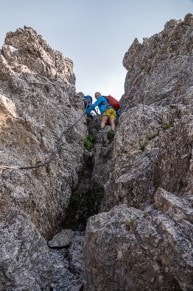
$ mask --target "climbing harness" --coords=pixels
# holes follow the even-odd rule
[[[0,165],[0,171],[5,169],[20,170],[24,170],[35,169],[48,165],[55,157],[58,153],[61,147],[64,143],[65,142],[61,142],[63,137],[65,133],[71,129],[82,119],[85,114],[85,112],[84,112],[79,119],[78,119],[66,129],[63,131],[57,141],[58,141],[58,145],[55,150],[53,150],[52,154],[50,156],[46,161],[42,162],[39,163],[33,166],[12,166]]]

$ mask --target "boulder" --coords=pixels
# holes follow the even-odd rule
[[[105,213],[101,213],[89,219],[86,231],[85,252],[86,276],[86,290],[173,290],[191,290],[193,285],[193,280],[192,271],[193,261],[192,212],[192,206],[189,200],[179,198],[163,189],[159,188],[155,194],[155,206],[144,211],[133,208],[128,208],[125,204],[114,207],[111,211]]]

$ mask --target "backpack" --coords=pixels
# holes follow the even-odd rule
[[[107,100],[110,106],[111,105],[114,109],[116,111],[120,109],[120,105],[119,101],[115,99],[115,98],[110,95],[104,97],[107,99]]]
[[[84,104],[86,109],[90,106],[92,105],[92,97],[90,95],[86,95],[85,97],[84,95]]]

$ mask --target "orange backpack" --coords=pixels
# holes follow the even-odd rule
[[[115,98],[110,95],[104,97],[107,99],[107,100],[110,106],[111,105],[116,111],[120,109],[120,105],[119,101],[115,99]]]

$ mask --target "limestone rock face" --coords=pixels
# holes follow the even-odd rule
[[[121,203],[128,203],[129,206],[143,208],[154,202],[154,194],[159,186],[170,192],[180,196],[185,196],[191,199],[192,191],[192,143],[193,135],[192,126],[193,122],[192,115],[193,111],[192,102],[193,98],[192,75],[192,63],[190,60],[193,56],[190,46],[192,41],[193,27],[193,15],[187,15],[183,21],[178,21],[172,20],[167,23],[163,31],[147,39],[141,44],[136,39],[124,57],[124,64],[128,71],[125,83],[125,93],[121,101],[122,105],[122,113],[119,119],[119,124],[112,145],[111,161],[105,161],[106,169],[109,169],[110,177],[107,182],[104,177],[105,184],[104,185],[105,192],[101,210],[110,210],[111,207]],[[182,69],[186,76],[185,81],[179,80]],[[135,85],[135,78],[142,78]],[[152,70],[145,71],[149,65]],[[178,84],[176,88],[172,87],[174,83]],[[161,95],[160,86],[162,91],[167,92]],[[142,54],[146,57],[142,60]],[[146,99],[146,91],[149,97]],[[136,85],[136,91],[133,89]]]
[[[103,174],[100,179],[100,171],[102,165],[95,169],[95,174],[98,178],[98,184],[103,184],[103,195],[100,211],[107,211],[90,219],[86,233],[86,265],[87,291],[92,285],[92,290],[192,290],[193,283],[192,258],[193,243],[192,238],[192,183],[193,179],[192,166],[193,114],[193,85],[192,63],[193,53],[192,46],[193,24],[193,16],[189,13],[182,21],[172,20],[165,24],[164,30],[148,39],[144,39],[141,45],[136,38],[125,56],[123,62],[125,67],[128,71],[125,82],[125,93],[121,101],[122,111],[114,138],[111,144],[111,153],[103,165]],[[129,220],[129,227],[126,226],[125,220]],[[106,151],[106,147],[100,151]]]
[[[85,247],[86,257],[86,269],[87,281],[86,290],[188,290],[192,290],[193,283],[192,268],[193,263],[192,250],[192,215],[193,211],[191,203],[185,199],[180,198],[160,188],[156,191],[154,208],[144,211],[133,208],[129,208],[124,204],[113,208],[110,212],[102,213],[91,218],[87,226]]]
[[[0,235],[1,233],[0,244],[1,253],[0,260],[0,289],[3,290],[43,290],[49,290],[49,285],[52,275],[52,269],[50,256],[46,241],[40,234],[34,224],[31,223],[29,218],[22,212],[12,208],[8,214],[4,216],[0,223]]]
[[[25,216],[25,223],[16,220],[14,225],[16,240],[3,254],[1,249],[1,260],[8,263],[1,265],[0,287],[4,284],[4,279],[10,281],[10,288],[22,287],[22,281],[25,287],[25,275],[19,286],[14,281],[15,270],[10,271],[7,266],[13,257],[14,263],[12,267],[21,271],[30,269],[33,263],[37,273],[28,280],[39,282],[44,270],[34,258],[39,255],[39,261],[45,252],[45,265],[47,259],[45,239],[49,239],[61,229],[61,224],[73,190],[77,185],[82,166],[83,152],[83,143],[87,130],[85,121],[83,117],[83,102],[75,93],[75,77],[73,71],[73,63],[61,53],[50,48],[46,41],[31,28],[24,27],[6,35],[5,42],[0,52],[0,169],[1,173],[0,192],[0,222],[5,225],[1,230],[0,242],[1,246],[9,240],[9,226],[5,222],[5,217],[12,217],[12,208]],[[45,287],[49,281],[47,276],[44,282],[31,289],[29,283],[30,290],[38,290]],[[35,166],[43,164],[48,160],[52,161],[42,167],[38,167],[27,170],[17,168],[28,166]],[[27,260],[20,260],[20,254],[24,252],[22,248],[23,243]],[[41,248],[34,249],[40,239],[42,234]],[[18,233],[25,233],[17,240]],[[31,242],[25,241],[28,234]],[[47,266],[44,277],[49,270],[49,266]],[[33,223],[33,231],[28,230]]]
[[[171,192],[181,196],[191,197],[192,193],[192,147],[191,145],[193,136],[192,127],[192,108],[183,104],[179,104],[173,107],[159,107],[151,105],[147,106],[138,105],[123,113],[120,119],[120,126],[116,135],[113,154],[115,161],[112,185],[114,192],[114,205],[120,202],[126,203],[130,206],[142,208],[154,202],[154,193],[158,187],[162,187]]]
[[[125,95],[121,103],[129,107],[134,106],[140,103],[145,104],[155,103],[161,105],[176,103],[189,99],[188,97],[190,90],[192,91],[193,74],[192,73],[192,44],[193,16],[189,13],[183,21],[172,20],[167,23],[166,24],[163,31],[144,40],[141,45],[136,38],[133,43],[125,55],[123,60],[123,64],[128,71],[125,82]]]

